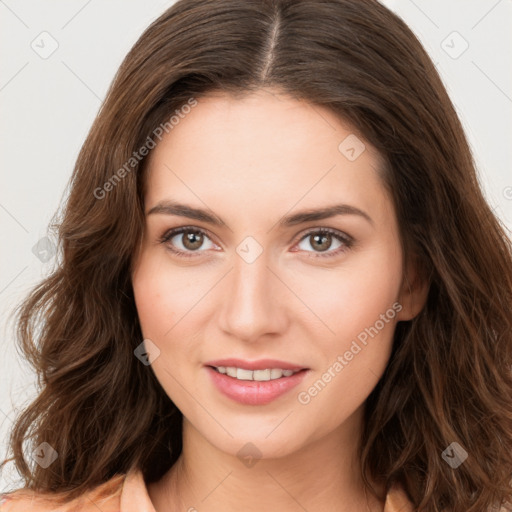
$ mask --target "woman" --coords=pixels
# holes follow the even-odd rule
[[[20,345],[42,379],[40,396],[18,418],[10,438],[12,457],[27,485],[5,497],[1,512],[22,510],[183,511],[253,510],[478,512],[510,508],[512,469],[512,250],[505,231],[484,200],[464,132],[431,60],[413,34],[398,17],[374,0],[179,0],[146,30],[124,61],[79,156],[63,218],[58,226],[61,249],[60,267],[33,292],[19,311]],[[22,443],[31,437],[31,450],[25,459]]]

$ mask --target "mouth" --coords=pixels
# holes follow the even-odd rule
[[[223,395],[241,404],[248,405],[264,405],[286,394],[301,382],[310,369],[286,362],[274,360],[262,360],[251,362],[234,359],[207,362],[205,367],[215,387]]]

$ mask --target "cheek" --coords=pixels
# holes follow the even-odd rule
[[[170,265],[165,251],[148,251],[143,253],[136,269],[132,276],[132,283],[137,311],[143,333],[145,337],[163,341],[171,338],[170,331],[200,297],[201,283],[193,282],[200,277],[194,277],[191,272],[185,272],[181,269],[175,269]]]
[[[151,363],[151,368],[163,389],[180,410],[189,412],[189,397],[180,383],[187,382],[187,372],[182,373],[185,366],[182,362],[187,359],[188,353],[184,346],[179,346],[179,341],[185,336],[189,341],[193,336],[190,332],[183,336],[176,334],[186,324],[178,322],[186,314],[188,299],[181,294],[174,291],[188,288],[180,276],[180,272],[171,272],[165,264],[165,257],[149,251],[142,255],[136,270],[132,276],[132,282],[137,312],[144,339],[148,339],[158,347],[158,351],[146,343],[147,351],[153,350],[154,357]],[[191,393],[198,393],[193,387],[193,381],[186,384]],[[191,347],[194,343],[187,343],[187,347]]]
[[[132,276],[132,284],[137,312],[144,337],[158,341],[164,339],[165,334],[172,326],[175,321],[175,306],[176,294],[168,293],[171,285],[170,276],[164,270],[161,259],[150,253],[143,253]],[[172,287],[176,287],[175,282]]]
[[[319,284],[323,292],[311,295],[312,307],[321,312],[321,319],[330,329],[327,335],[317,336],[315,343],[321,360],[312,377],[300,390],[298,401],[313,416],[323,417],[327,425],[333,425],[343,420],[362,405],[379,380],[389,360],[398,313],[402,307],[397,301],[401,280],[401,258],[393,249],[385,252],[382,247],[378,251],[368,252],[365,256],[339,271],[323,278]]]
[[[159,357],[154,360],[152,367],[158,378],[167,390],[173,387],[173,380],[165,373],[166,369],[174,375],[180,375],[181,380],[186,377],[184,361],[191,362],[200,348],[202,325],[198,320],[197,305],[208,290],[208,280],[193,267],[180,269],[170,265],[168,257],[164,251],[147,250],[142,256],[136,269],[132,276],[132,283],[136,307],[143,337],[152,341],[159,348]]]
[[[299,280],[298,293],[329,329],[322,329],[324,342],[322,344],[327,352],[341,348],[345,343],[379,320],[381,314],[385,314],[396,301],[399,295],[402,277],[400,252],[393,245],[376,244],[372,249],[353,255],[337,268],[322,272],[317,269],[309,275],[305,272]],[[394,318],[396,311],[392,310],[388,316]]]

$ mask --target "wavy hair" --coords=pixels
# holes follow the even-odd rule
[[[369,481],[401,484],[419,511],[481,512],[512,498],[512,248],[508,232],[484,199],[471,150],[453,105],[428,54],[403,20],[375,0],[179,0],[148,27],[121,64],[76,161],[65,206],[53,225],[58,241],[58,264],[16,310],[17,344],[38,375],[38,395],[17,417],[10,434],[8,463],[13,460],[28,489],[53,492],[69,501],[120,473],[139,466],[147,483],[160,479],[182,452],[181,413],[165,393],[151,370],[133,355],[142,338],[130,279],[133,257],[143,232],[143,178],[147,160],[139,152],[159,126],[168,127],[170,116],[192,100],[215,90],[240,96],[267,87],[330,109],[377,149],[383,159],[382,182],[391,195],[398,219],[402,247],[407,261],[414,257],[430,288],[425,306],[413,320],[396,324],[392,355],[381,379],[367,400],[360,452],[364,482],[375,492]],[[46,470],[24,458],[24,442],[33,448],[47,441],[59,455]],[[455,441],[470,455],[456,470],[442,459],[442,452]]]

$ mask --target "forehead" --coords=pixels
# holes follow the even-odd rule
[[[284,208],[300,201],[302,207],[316,206],[320,202],[356,201],[363,208],[370,209],[369,202],[381,203],[387,199],[379,176],[380,156],[370,144],[354,134],[353,130],[329,109],[268,90],[263,90],[240,97],[218,92],[197,99],[198,104],[179,120],[151,153],[148,168],[147,202],[154,203],[171,195],[186,199],[206,201],[221,196],[237,207],[247,210],[250,202],[263,209],[277,204]]]

